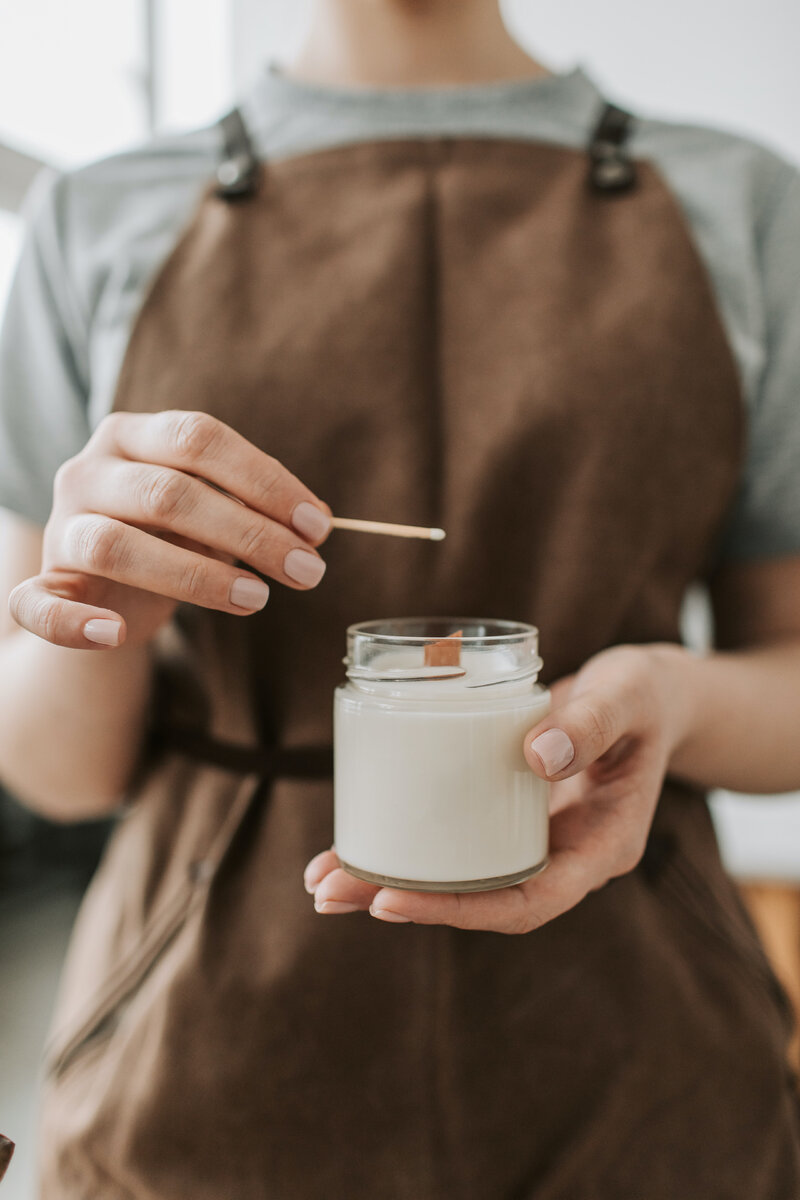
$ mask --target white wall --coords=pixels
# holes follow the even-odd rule
[[[156,117],[159,130],[187,128],[210,122],[229,106],[233,97],[233,56],[231,44],[232,12],[231,0],[157,0],[155,9],[156,89]]]
[[[145,133],[142,103],[143,38],[141,0],[15,0],[0,0],[0,139],[58,165],[71,165],[115,150]]]
[[[532,52],[557,69],[581,61],[618,100],[643,111],[712,122],[745,131],[770,141],[800,162],[800,73],[796,64],[800,42],[800,3],[796,0],[668,0],[660,4],[646,4],[639,0],[549,0],[505,0],[504,7],[515,34]],[[298,45],[310,8],[310,0],[231,0],[234,16],[234,59],[237,78],[247,78],[266,58],[285,58]]]
[[[295,0],[291,3],[286,3],[282,0],[230,0],[233,18],[232,27],[233,39],[234,72],[237,80],[246,80],[267,60],[284,60],[292,54],[301,40],[311,7],[310,0]]]
[[[665,115],[701,120],[746,131],[774,143],[800,162],[800,75],[796,66],[800,43],[800,4],[795,0],[670,0],[657,4],[644,4],[639,0],[563,0],[545,5],[534,0],[506,0],[505,7],[511,25],[531,52],[541,51],[547,61],[564,66],[577,59],[589,65],[603,86],[628,105]]]

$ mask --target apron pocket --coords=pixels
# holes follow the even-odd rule
[[[88,1050],[108,1039],[114,1031],[126,1008],[147,975],[154,967],[185,923],[191,910],[202,900],[205,889],[203,880],[188,880],[186,886],[160,913],[142,940],[137,952],[124,962],[97,996],[93,1008],[85,1020],[69,1037],[54,1044],[46,1053],[45,1071],[48,1078],[57,1079]]]
[[[162,897],[143,925],[139,934],[122,955],[101,974],[102,981],[93,994],[51,1039],[44,1055],[45,1077],[53,1081],[60,1080],[70,1068],[92,1050],[109,1041],[144,981],[168,951],[194,912],[202,906],[232,840],[252,804],[261,793],[264,781],[251,777],[229,777],[222,786],[222,793],[228,793],[223,815],[213,835],[194,844],[195,853],[188,854],[173,880],[169,895]],[[86,928],[80,930],[79,942],[91,942],[94,930],[90,919]],[[113,887],[110,895],[102,893],[93,898],[95,908],[113,900]],[[201,803],[209,798],[194,791],[189,802]],[[218,780],[226,773],[214,772]],[[158,796],[157,800],[164,804],[164,796]]]

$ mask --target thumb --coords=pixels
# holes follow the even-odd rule
[[[625,697],[617,694],[593,691],[582,694],[554,710],[526,734],[524,748],[526,760],[535,773],[546,779],[564,779],[584,770],[608,751],[630,730],[635,720],[635,712],[629,712]]]

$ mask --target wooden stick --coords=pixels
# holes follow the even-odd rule
[[[421,527],[365,520],[334,517],[332,521],[333,528],[409,538],[417,538],[435,541],[441,541],[446,537],[444,529]]]

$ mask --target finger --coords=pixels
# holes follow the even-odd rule
[[[369,912],[379,919],[397,922],[412,921],[418,924],[446,924],[457,928],[515,934],[531,932],[573,908],[591,891],[600,888],[613,877],[633,868],[643,849],[643,837],[622,835],[617,827],[616,810],[586,803],[572,806],[556,815],[551,822],[551,856],[547,868],[535,877],[514,887],[476,893],[434,894],[383,888],[376,894]]]
[[[280,523],[253,510],[195,477],[177,470],[111,458],[109,468],[97,472],[84,499],[84,508],[125,522],[169,531],[193,542],[233,556],[261,573],[295,589],[306,589],[319,583],[325,572],[325,563],[306,541]]]
[[[359,880],[342,870],[334,848],[319,854],[308,863],[304,873],[304,885],[307,891],[315,896],[315,906],[317,910],[326,913],[344,912],[368,909],[371,902],[378,888],[364,881]]]
[[[60,560],[66,569],[104,578],[176,600],[240,615],[257,611],[266,604],[270,589],[263,581],[219,560],[190,551],[110,518],[93,514],[85,514],[66,521],[61,537]]]
[[[123,618],[112,610],[96,607],[70,599],[57,593],[48,585],[48,576],[38,576],[26,580],[12,591],[9,598],[9,609],[16,622],[24,629],[53,644],[68,648],[102,650],[120,645],[125,641],[126,627]]]
[[[207,479],[258,512],[294,529],[314,545],[322,542],[331,530],[330,508],[279,462],[262,451],[227,425],[207,413],[186,411],[166,411],[156,414],[113,413],[102,421],[93,438],[95,445],[127,458],[174,469]]]
[[[352,876],[339,867],[326,874],[314,892],[315,909],[322,913],[340,913],[361,910],[368,910],[376,894],[380,889],[375,885]]]
[[[314,894],[316,888],[326,875],[339,867],[339,861],[334,849],[332,848],[320,853],[310,860],[304,871],[304,887],[310,894]]]
[[[643,772],[631,778],[625,792],[604,800],[591,796],[554,814],[550,822],[550,862],[544,872],[521,885],[527,901],[532,929],[551,920],[574,907],[590,892],[602,887],[612,879],[633,870],[643,855],[652,811],[640,802],[640,797],[650,790],[650,781]]]
[[[544,779],[563,779],[582,771],[606,753],[622,738],[636,728],[638,715],[633,690],[621,685],[602,691],[587,691],[559,706],[527,733],[524,740],[524,753],[530,768]]]
[[[427,893],[388,888],[381,888],[375,896],[369,910],[373,917],[391,923],[413,922],[417,924],[449,925],[460,929],[476,929],[509,932],[521,932],[525,921],[525,906],[523,894],[518,886],[485,892],[465,893]]]
[[[554,683],[548,685],[551,711],[559,708],[567,702],[572,691],[575,681],[575,675],[570,675],[559,679]]]
[[[217,558],[231,566],[235,563],[235,556],[226,553],[215,549],[196,540],[167,531],[163,531],[158,535],[168,542],[196,552]]]
[[[549,788],[548,809],[551,816],[581,799],[586,789],[586,777],[578,773],[576,776],[560,780],[551,784]]]

